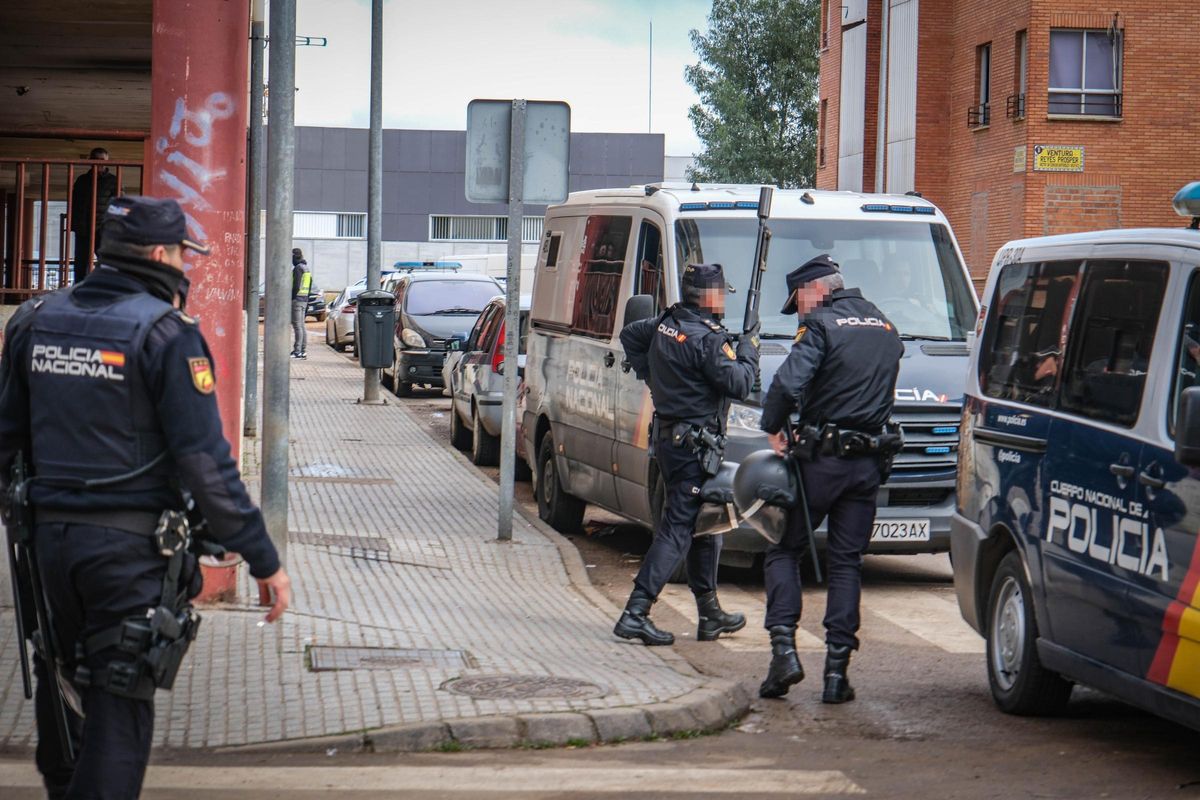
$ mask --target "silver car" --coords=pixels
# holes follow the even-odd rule
[[[504,321],[506,302],[504,296],[497,296],[487,304],[465,342],[458,345],[461,355],[448,371],[450,394],[452,399],[451,436],[453,445],[460,450],[469,450],[474,464],[491,467],[498,463],[502,422]],[[518,374],[523,370],[529,317],[530,296],[522,296],[521,302]],[[518,474],[526,480],[527,467],[518,455]]]
[[[338,352],[343,352],[355,342],[356,302],[357,297],[365,288],[365,278],[354,285],[343,290],[330,305],[325,324],[326,329],[325,342]]]

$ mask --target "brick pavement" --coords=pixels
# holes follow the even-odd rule
[[[513,543],[496,542],[497,488],[459,456],[431,438],[420,421],[398,404],[370,407],[356,405],[362,374],[349,359],[315,345],[307,361],[292,364],[288,568],[297,589],[292,610],[281,625],[259,627],[251,579],[242,573],[241,604],[206,610],[203,628],[171,693],[158,693],[155,745],[181,748],[245,746],[319,737],[339,737],[295,746],[372,745],[377,749],[425,749],[452,739],[485,745],[612,738],[719,726],[746,710],[746,687],[703,679],[673,653],[619,641],[611,633],[614,610],[589,584],[574,549],[538,523],[516,518]],[[33,741],[32,704],[22,700],[13,643],[11,600],[6,593],[0,600],[0,748],[27,748]],[[470,696],[450,690],[447,681],[477,676],[516,676],[569,679],[591,685],[577,695],[552,685],[533,695]],[[340,655],[328,648],[398,648],[419,653],[372,652],[371,668],[310,671],[310,660]],[[247,441],[246,479],[256,493],[257,444]]]

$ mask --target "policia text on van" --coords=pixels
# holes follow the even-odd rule
[[[594,503],[652,527],[662,508],[664,481],[646,446],[652,407],[646,388],[626,368],[618,336],[633,296],[644,295],[653,314],[679,301],[679,272],[689,263],[722,263],[726,272],[728,314],[740,319],[748,290],[756,236],[759,186],[655,185],[577,193],[548,211],[534,282],[520,446],[535,471],[540,514],[561,531],[579,527],[585,503]],[[796,334],[795,317],[779,313],[786,298],[785,272],[823,252],[841,265],[846,284],[861,287],[899,329],[905,348],[896,394],[895,417],[904,428],[906,444],[881,495],[871,546],[873,552],[943,551],[949,546],[961,389],[967,354],[966,337],[976,319],[976,299],[945,217],[931,204],[916,197],[787,190],[774,193],[769,271],[762,283],[761,386],[768,386]],[[759,396],[734,404],[728,416],[725,460],[733,464],[768,445],[760,426]],[[748,565],[766,547],[764,539],[744,526],[726,535],[721,561]]]
[[[984,296],[987,304],[967,381],[957,512],[953,522],[952,550],[957,593],[964,618],[987,637],[987,664],[992,693],[999,708],[1017,714],[1053,713],[1064,708],[1075,682],[1089,684],[1158,714],[1200,729],[1200,387],[1200,230],[1132,229],[1030,239],[1007,244],[996,256]],[[1175,208],[1200,226],[1199,181],[1177,194]]]

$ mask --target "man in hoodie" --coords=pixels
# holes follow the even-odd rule
[[[308,302],[312,286],[312,274],[300,248],[293,248],[292,253],[293,272],[292,277],[292,323],[294,334],[294,344],[291,357],[301,359],[306,359],[306,343],[307,337],[305,323]]]

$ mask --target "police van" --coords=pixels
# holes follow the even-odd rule
[[[1160,715],[1200,729],[1200,501],[1200,230],[1200,181],[1176,195],[1176,210],[1197,219],[1191,229],[1129,229],[1012,241],[997,253],[989,275],[967,382],[951,552],[958,599],[964,618],[987,639],[987,665],[992,694],[1001,710],[1019,714],[1055,713],[1067,703],[1073,682],[1088,684]]]
[[[740,333],[755,251],[760,186],[656,184],[572,194],[564,204],[548,208],[534,279],[521,421],[523,454],[534,471],[540,516],[561,531],[577,530],[588,502],[653,528],[663,506],[664,481],[646,447],[653,408],[648,390],[627,366],[619,339],[621,328],[642,314],[657,314],[678,301],[680,272],[688,263],[721,263],[727,280],[726,325]],[[730,408],[725,462],[734,466],[750,453],[770,446],[760,429],[760,398],[789,351],[797,328],[796,316],[779,314],[786,299],[785,273],[820,253],[829,253],[842,267],[847,286],[858,287],[895,322],[906,345],[896,395],[896,419],[904,426],[906,446],[879,497],[880,509],[871,547],[876,552],[944,551],[949,545],[962,383],[978,303],[947,220],[936,207],[921,198],[807,190],[774,191],[768,268],[761,286],[761,378],[763,391]],[[723,561],[747,567],[766,546],[765,539],[743,524],[726,536]]]

